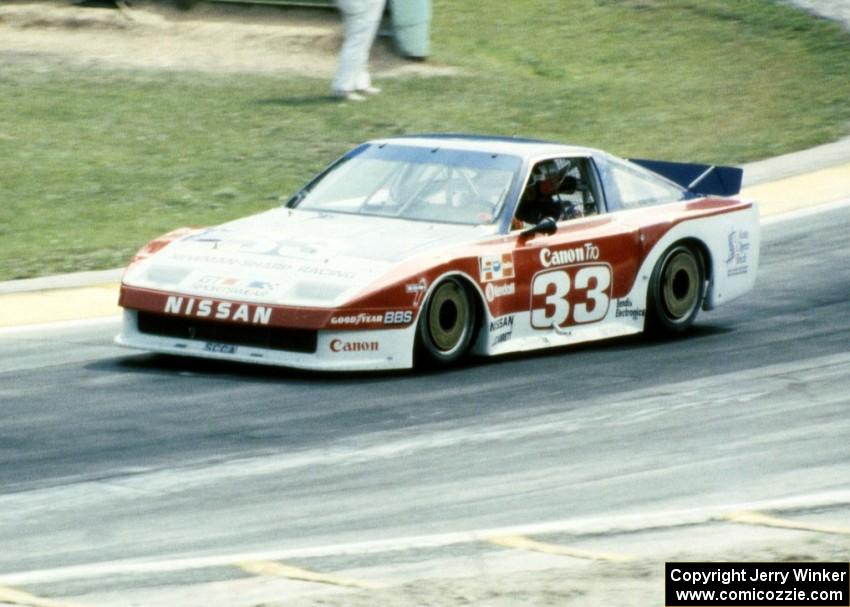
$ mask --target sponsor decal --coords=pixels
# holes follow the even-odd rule
[[[585,243],[584,245],[561,249],[552,250],[545,247],[540,251],[540,262],[543,267],[548,268],[554,266],[561,266],[598,260],[600,256],[600,248],[592,243]]]
[[[499,255],[488,255],[479,257],[480,282],[485,283],[502,280],[510,279],[515,277],[515,271],[512,252]]]
[[[413,312],[409,310],[403,310],[399,311],[389,311],[385,312],[383,321],[385,325],[406,324],[412,323],[413,316]]]
[[[210,299],[201,299],[192,297],[168,296],[164,308],[165,314],[171,314],[236,322],[266,325],[270,323],[273,308],[249,304],[217,301]]]
[[[415,295],[413,303],[414,307],[419,305],[424,294],[427,290],[428,284],[423,276],[417,283],[412,283],[405,285],[405,289],[406,293]]]
[[[334,251],[334,245],[333,241],[314,239],[301,239],[296,242],[281,241],[273,239],[263,238],[257,239],[240,237],[236,237],[232,231],[212,229],[202,232],[185,239],[184,243],[191,243],[197,248],[202,248],[225,252],[234,252],[297,258],[314,257]]]
[[[329,241],[312,241],[308,242],[288,243],[280,243],[273,254],[284,256],[289,256],[301,258],[313,256],[314,257],[333,250],[333,243]]]
[[[223,276],[207,275],[199,278],[189,287],[193,289],[201,289],[206,292],[227,296],[237,297],[241,296],[252,297],[265,296],[278,289],[281,285],[278,283],[255,279],[246,279],[230,276]]]
[[[732,230],[728,236],[728,256],[726,260],[727,270],[727,276],[733,276],[747,273],[749,269],[748,262],[748,257],[750,248],[749,235],[747,231],[737,230]]]
[[[646,317],[646,310],[641,308],[636,308],[630,299],[626,298],[617,300],[616,309],[616,318],[630,318],[634,320],[640,318]]]
[[[204,347],[205,351],[216,353],[231,354],[235,354],[237,351],[237,346],[229,344],[218,343],[212,342],[206,342]]]
[[[357,276],[354,272],[345,271],[332,268],[307,265],[302,265],[295,270],[299,273],[316,276],[351,279]]]
[[[361,314],[342,316],[335,316],[331,318],[330,323],[332,325],[357,326],[365,324],[377,324],[382,322],[384,316],[378,314],[359,313]]]
[[[490,333],[496,332],[500,330],[512,330],[514,325],[514,315],[509,315],[507,316],[499,317],[490,322]]]
[[[507,316],[499,317],[490,322],[489,328],[492,336],[491,347],[509,341],[512,337],[515,315],[509,315]]]
[[[380,347],[379,342],[375,341],[345,341],[338,339],[334,339],[329,344],[330,350],[335,353],[348,352],[374,352],[379,351]]]
[[[485,295],[488,302],[492,302],[497,298],[516,294],[515,293],[515,283],[511,282],[510,283],[498,284],[488,283],[485,289]]]
[[[500,344],[511,340],[512,336],[512,332],[508,332],[496,336],[492,341],[491,347],[494,347]]]
[[[368,313],[364,312],[356,314],[333,316],[330,321],[330,325],[341,326],[385,325],[409,324],[413,319],[413,312],[410,310],[400,310],[398,311],[388,311],[382,314]]]
[[[197,284],[206,285],[236,286],[240,283],[240,279],[235,277],[206,276],[204,276],[197,280]]]
[[[167,258],[180,262],[191,264],[213,264],[219,266],[227,266],[231,268],[246,268],[250,270],[267,270],[279,272],[295,272],[308,275],[345,279],[353,279],[357,277],[357,273],[352,271],[336,269],[331,267],[307,264],[298,265],[284,259],[253,257],[237,257],[226,254],[211,253],[201,254],[174,252]]]
[[[405,287],[405,292],[413,294],[424,292],[427,288],[427,283],[423,277],[419,282],[415,283],[407,284]]]

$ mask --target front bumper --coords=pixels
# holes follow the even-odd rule
[[[413,348],[415,336],[415,324],[405,328],[358,331],[348,330],[341,331],[317,330],[314,351],[304,352],[240,343],[238,327],[234,326],[221,338],[202,336],[194,338],[187,336],[164,335],[140,330],[138,311],[125,308],[121,333],[115,337],[115,343],[121,346],[165,354],[312,370],[348,371],[404,369],[413,367]]]

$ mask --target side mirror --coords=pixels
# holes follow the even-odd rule
[[[557,221],[552,217],[543,217],[536,225],[521,232],[521,236],[531,236],[535,234],[554,235],[557,230]]]

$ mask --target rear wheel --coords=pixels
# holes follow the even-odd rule
[[[697,251],[684,244],[676,244],[666,251],[654,269],[649,288],[648,323],[650,328],[662,333],[679,334],[689,328],[697,316],[705,291],[705,272],[702,257]]]
[[[448,278],[437,285],[425,305],[419,321],[417,333],[419,355],[427,362],[438,365],[446,365],[456,361],[467,353],[474,337],[475,319],[475,309],[468,290],[458,279]]]

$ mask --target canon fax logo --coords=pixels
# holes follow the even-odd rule
[[[551,250],[548,248],[543,248],[540,253],[540,262],[543,267],[548,268],[554,266],[566,265],[588,261],[594,261],[599,259],[600,253],[599,247],[591,243],[585,243],[584,245],[565,249]]]
[[[217,301],[209,299],[198,299],[190,297],[169,296],[165,304],[164,310],[165,314],[172,314],[237,322],[266,325],[270,322],[273,309],[268,307]]]

